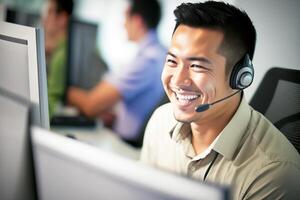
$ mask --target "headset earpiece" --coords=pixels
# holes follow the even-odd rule
[[[236,65],[233,67],[230,78],[230,85],[232,89],[237,89],[241,90],[246,88],[250,86],[253,80],[254,76],[254,70],[252,62],[247,53],[246,55],[242,57],[240,61],[238,61]]]

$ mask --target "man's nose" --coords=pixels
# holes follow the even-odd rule
[[[172,79],[172,83],[175,85],[179,86],[183,85],[181,86],[188,86],[192,83],[191,82],[189,74],[189,71],[187,67],[185,67],[182,63],[181,65],[177,67]]]

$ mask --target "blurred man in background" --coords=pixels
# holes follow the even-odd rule
[[[128,8],[126,12],[125,27],[129,40],[138,44],[139,48],[137,55],[128,65],[123,67],[119,73],[110,73],[95,87],[89,91],[85,91],[74,87],[69,89],[67,97],[69,103],[77,108],[88,117],[99,117],[106,121],[110,120],[113,130],[120,135],[122,139],[135,146],[139,146],[138,141],[140,132],[144,122],[151,113],[160,100],[163,94],[163,89],[160,80],[160,75],[162,71],[166,50],[159,42],[156,31],[161,15],[160,4],[155,0],[131,0]],[[115,112],[113,115],[109,114],[113,108]],[[115,116],[116,117],[107,117],[107,116]]]
[[[66,75],[67,53],[67,37],[69,21],[72,14],[73,8],[73,0],[48,0],[45,10],[43,14],[43,24],[45,32],[45,40],[47,71],[48,98],[49,104],[49,111],[50,119],[53,115],[58,105],[63,101],[64,93],[66,85]]]

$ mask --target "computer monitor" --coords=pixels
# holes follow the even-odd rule
[[[37,199],[36,187],[34,173],[34,169],[30,137],[29,133],[30,111],[30,106],[29,102],[11,93],[0,88],[0,196],[1,200],[30,199]]]
[[[97,85],[101,79],[104,74],[108,69],[107,65],[101,57],[96,47],[98,31],[98,25],[96,24],[80,20],[75,18],[71,18],[69,25],[68,31],[67,66],[66,72],[67,70],[66,85],[64,95],[64,104],[67,104],[66,97],[67,91],[70,86],[75,86],[84,89],[90,89]],[[56,113],[51,119],[50,124],[52,126],[65,126],[88,127],[93,127],[97,124],[94,119],[88,118],[82,114],[75,112],[77,114],[67,114],[64,111]]]
[[[41,17],[39,13],[26,11],[23,9],[12,7],[8,7],[6,8],[5,17],[5,21],[16,24],[34,27],[40,27],[41,25]]]
[[[39,28],[33,28],[5,22],[0,22],[0,87],[18,95],[34,103],[33,112],[34,123],[40,126],[49,129],[48,101],[47,88],[46,73],[45,58],[44,39],[42,30]]]
[[[145,200],[162,199],[227,199],[228,194],[225,188],[207,184],[181,176],[154,169],[132,160],[126,159],[87,144],[36,127],[32,127],[32,140],[38,187],[38,192],[43,200],[62,199],[70,199],[74,200],[85,199],[93,200],[100,199],[141,199]]]
[[[93,23],[83,21],[78,19],[72,18],[70,21],[68,35],[68,49],[67,72],[68,75],[67,80],[67,85],[70,86],[70,85],[75,86],[86,89],[90,89],[98,83],[102,76],[107,70],[107,65],[100,56],[99,52],[97,50],[97,45],[98,25]]]

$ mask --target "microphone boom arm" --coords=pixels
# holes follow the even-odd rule
[[[228,96],[218,100],[214,102],[209,104],[210,103],[206,104],[203,104],[195,108],[195,111],[198,112],[202,112],[207,110],[207,108],[208,110],[210,106],[220,102],[229,98],[242,91],[243,90],[239,90],[235,92]]]

